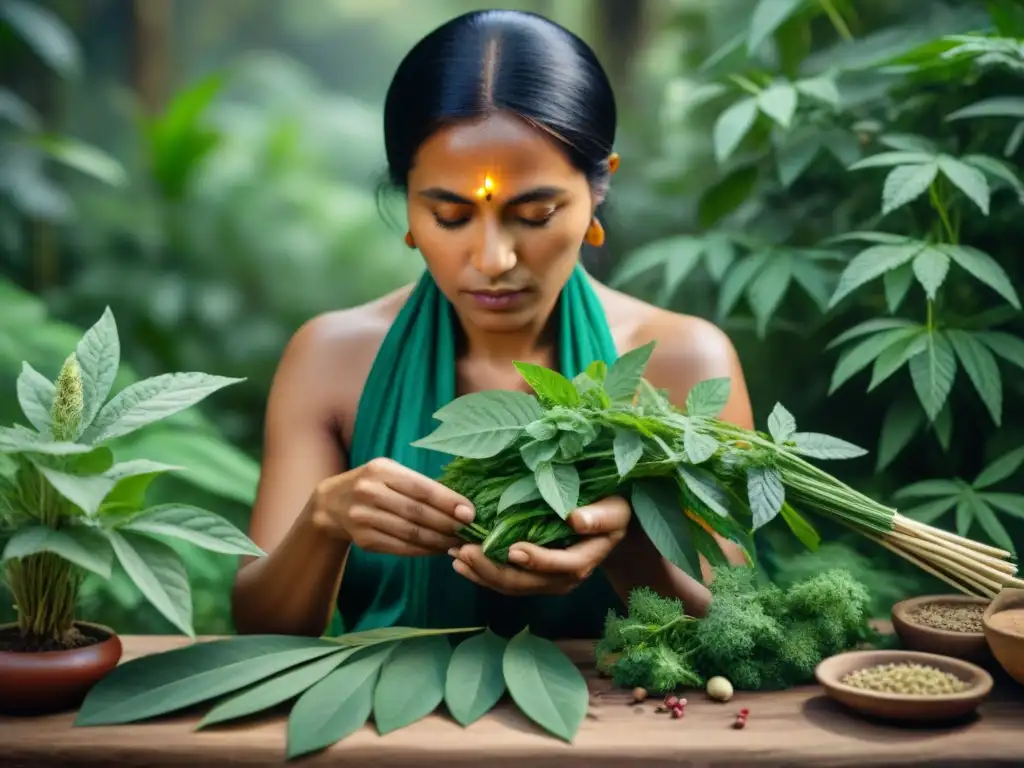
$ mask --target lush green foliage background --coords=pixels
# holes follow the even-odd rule
[[[499,4],[541,11],[582,34],[608,64],[621,96],[621,168],[606,213],[608,246],[585,257],[594,272],[642,298],[720,321],[741,351],[760,427],[775,401],[783,401],[801,424],[872,448],[872,458],[829,467],[853,483],[936,524],[1006,547],[1020,540],[1024,507],[1020,481],[1024,348],[1017,292],[1024,268],[1014,256],[1024,201],[1020,177],[1024,124],[1024,11],[1012,0],[911,3],[876,0],[583,0],[571,4],[537,1]],[[412,5],[396,0],[277,3],[270,0],[38,2],[8,2],[0,22],[5,80],[0,101],[0,424],[18,420],[14,382],[23,359],[51,378],[81,333],[109,304],[117,318],[128,369],[118,387],[135,376],[194,369],[248,379],[191,413],[119,446],[119,455],[183,464],[191,470],[180,480],[161,479],[152,493],[212,508],[244,527],[258,472],[263,406],[279,353],[295,328],[317,312],[363,302],[416,277],[421,266],[402,245],[401,203],[378,210],[376,191],[384,160],[379,117],[384,91],[398,58],[426,31],[456,13],[491,4],[448,0]],[[800,547],[780,522],[763,534],[773,575],[786,583],[823,562],[847,561],[874,590],[879,614],[903,594],[943,588],[878,548],[831,530],[820,554],[795,559]],[[183,549],[193,581],[197,632],[230,632],[229,590],[234,560]],[[87,586],[82,611],[125,632],[173,631],[122,579]],[[11,618],[5,597],[0,620]]]

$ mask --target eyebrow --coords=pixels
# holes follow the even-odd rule
[[[545,186],[529,190],[509,200],[507,204],[511,206],[552,199],[566,193],[565,189],[549,186]],[[442,202],[471,205],[475,204],[474,200],[467,198],[445,189],[436,187],[432,187],[418,193],[424,197]]]

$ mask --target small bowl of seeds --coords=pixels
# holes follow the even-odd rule
[[[949,721],[972,714],[990,692],[994,683],[991,675],[981,667],[961,659],[916,651],[894,650],[870,650],[844,653],[823,660],[816,669],[815,675],[828,696],[852,710],[868,716],[889,720],[923,723]]]
[[[992,657],[985,637],[982,617],[991,600],[968,595],[950,594],[946,595],[930,595],[903,600],[893,606],[891,614],[893,627],[904,648],[957,658],[984,665],[991,665]]]

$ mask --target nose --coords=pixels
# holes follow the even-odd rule
[[[517,262],[513,241],[497,222],[490,220],[485,220],[481,228],[482,233],[474,247],[471,263],[478,272],[487,277],[493,279],[501,276],[512,270]]]

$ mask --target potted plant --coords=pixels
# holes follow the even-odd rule
[[[25,362],[17,382],[18,401],[30,426],[0,427],[0,563],[17,611],[17,623],[0,626],[0,712],[7,714],[38,714],[76,707],[91,687],[118,664],[123,649],[114,629],[75,618],[78,589],[86,572],[110,579],[115,561],[149,602],[182,632],[194,638],[190,584],[182,558],[164,539],[171,538],[227,555],[263,555],[245,534],[219,515],[188,504],[145,505],[146,488],[159,475],[184,468],[143,459],[118,462],[107,443],[183,410],[239,380],[196,372],[163,374],[131,384],[108,400],[120,363],[120,344],[114,318],[109,307],[66,359],[54,383]]]

